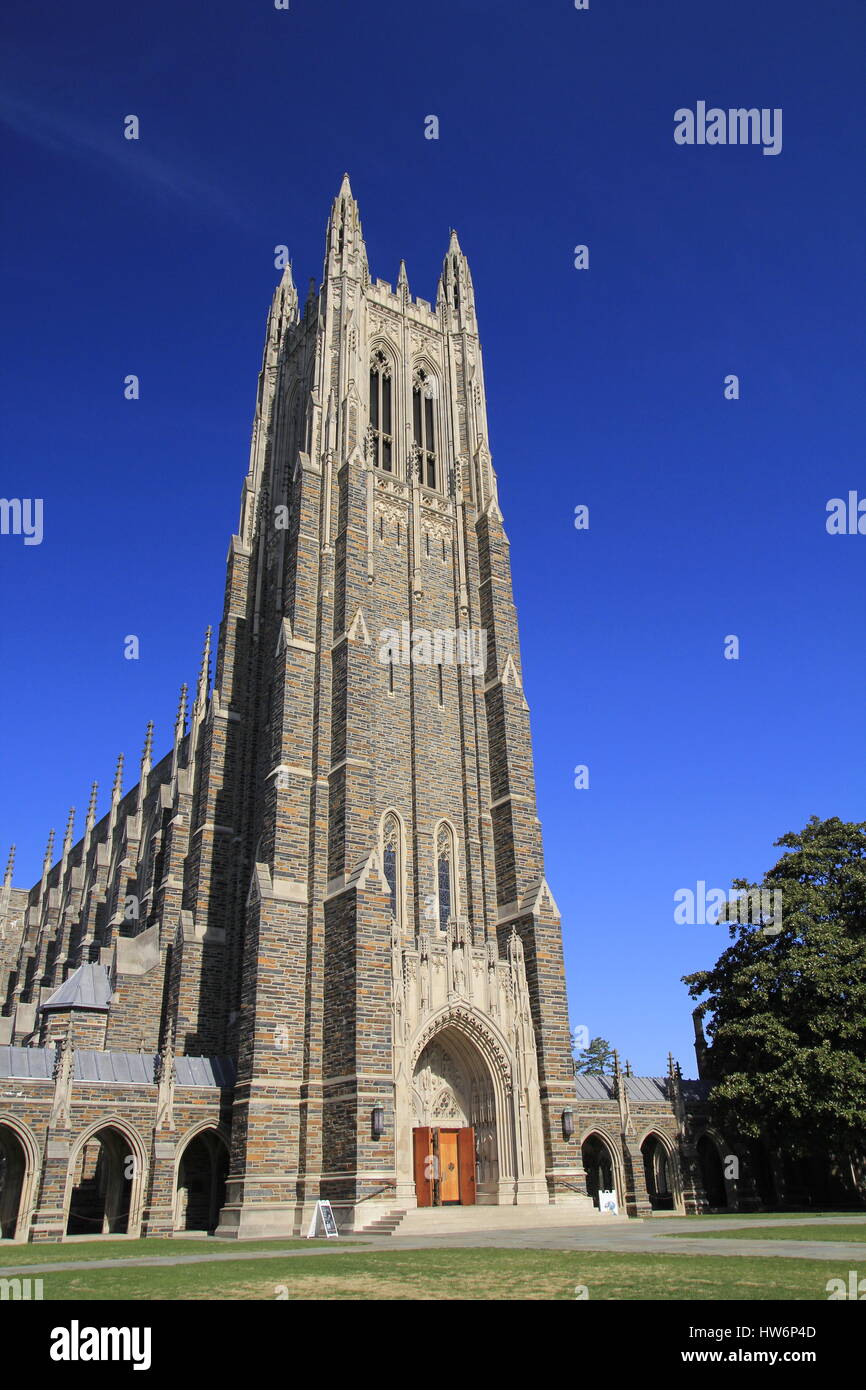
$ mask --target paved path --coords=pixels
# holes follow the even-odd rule
[[[866,1216],[843,1216],[769,1219],[765,1221],[703,1218],[699,1221],[672,1218],[605,1225],[601,1217],[597,1226],[587,1224],[570,1228],[542,1227],[435,1234],[428,1237],[344,1237],[328,1246],[278,1248],[263,1250],[245,1250],[243,1241],[216,1249],[214,1241],[201,1242],[207,1247],[201,1254],[145,1255],[107,1259],[58,1261],[14,1266],[14,1246],[0,1252],[0,1277],[133,1267],[156,1267],[236,1261],[315,1257],[321,1254],[461,1248],[494,1248],[729,1256],[762,1256],[820,1259],[844,1264],[848,1268],[866,1267],[866,1242],[811,1241],[806,1237],[810,1225],[866,1225]],[[764,1226],[803,1226],[804,1240],[761,1239],[759,1231]],[[736,1228],[743,1233],[742,1239],[702,1239],[698,1233],[698,1223],[701,1231]],[[670,1238],[672,1231],[689,1231],[693,1239]]]

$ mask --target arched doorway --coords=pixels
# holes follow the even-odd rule
[[[129,1234],[133,1190],[136,1183],[138,1163],[131,1142],[121,1130],[113,1126],[106,1126],[89,1135],[79,1148],[74,1160],[66,1235]]]
[[[650,1204],[653,1210],[671,1211],[679,1208],[680,1204],[677,1200],[677,1183],[672,1156],[668,1148],[657,1134],[651,1133],[646,1136],[641,1145],[641,1152],[643,1159],[646,1188]]]
[[[442,1029],[424,1046],[415,1065],[412,1082],[413,1161],[416,1197],[420,1206],[468,1205],[498,1202],[503,1165],[501,1161],[497,1120],[497,1090],[489,1064],[467,1034],[455,1027]]]
[[[213,1232],[218,1225],[220,1210],[224,1203],[229,1161],[229,1154],[223,1138],[216,1130],[207,1129],[195,1135],[184,1148],[178,1167],[174,1230],[179,1231]]]
[[[613,1152],[607,1140],[597,1132],[593,1132],[584,1139],[581,1147],[582,1159],[586,1177],[587,1192],[596,1207],[600,1205],[599,1192],[604,1191],[614,1191],[617,1195],[617,1200],[620,1211],[624,1210],[622,1193],[617,1178],[616,1164]]]
[[[715,1209],[726,1208],[728,1204],[726,1188],[721,1158],[716,1144],[709,1135],[703,1134],[697,1144],[697,1150],[702,1182],[708,1206]]]
[[[25,1150],[18,1136],[8,1125],[0,1124],[0,1239],[14,1239],[17,1232],[27,1169],[27,1158]]]

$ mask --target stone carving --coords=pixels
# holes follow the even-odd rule
[[[71,1124],[71,1092],[74,1064],[74,1051],[71,1035],[71,1018],[67,1035],[58,1040],[53,1070],[54,1094],[49,1125],[50,1129],[69,1129]]]
[[[173,1131],[175,1127],[173,1108],[175,1084],[174,1065],[174,1023],[170,1016],[167,1026],[164,1044],[156,1061],[155,1076],[158,1087],[156,1120],[154,1128],[157,1133],[163,1129]]]

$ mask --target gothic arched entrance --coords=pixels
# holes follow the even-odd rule
[[[133,1190],[141,1165],[128,1138],[120,1129],[109,1124],[89,1135],[79,1148],[74,1160],[66,1235],[129,1234]]]
[[[600,1192],[615,1192],[620,1210],[624,1210],[623,1196],[621,1186],[617,1180],[617,1167],[613,1151],[608,1141],[599,1132],[593,1132],[584,1139],[581,1147],[582,1159],[586,1177],[586,1190],[596,1207],[600,1206]]]
[[[728,1206],[727,1193],[722,1162],[717,1145],[707,1133],[698,1140],[697,1152],[704,1191],[709,1208],[723,1209]]]
[[[651,1132],[646,1136],[641,1145],[647,1194],[653,1210],[680,1210],[682,1205],[679,1199],[677,1175],[675,1171],[675,1161],[670,1149],[657,1133]]]
[[[447,1026],[436,1033],[423,1048],[414,1067],[412,1085],[413,1162],[418,1206],[461,1205],[498,1202],[501,1171],[499,1138],[497,1086],[490,1065],[472,1039],[460,1028]]]
[[[16,1235],[27,1166],[26,1154],[20,1139],[9,1126],[0,1123],[0,1239],[14,1239]]]
[[[193,1136],[184,1149],[178,1165],[177,1191],[175,1213],[175,1231],[212,1231],[218,1226],[220,1211],[224,1203],[229,1160],[228,1150],[222,1137],[216,1130],[206,1129]]]

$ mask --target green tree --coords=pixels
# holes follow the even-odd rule
[[[693,999],[701,1000],[709,1046],[709,1073],[714,1079],[711,1100],[720,1124],[748,1139],[764,1138],[776,1151],[845,1155],[852,1169],[866,1142],[866,823],[844,823],[836,817],[823,821],[813,816],[801,832],[785,834],[776,842],[785,852],[758,885],[737,879],[733,888],[753,895],[758,889],[781,893],[781,920],[737,920],[749,915],[730,901],[718,919],[729,923],[731,943],[712,968],[683,977]]]
[[[600,1075],[612,1072],[613,1050],[607,1040],[600,1037],[592,1038],[587,1047],[576,1052],[574,1060],[574,1068],[575,1074],[585,1074]]]

